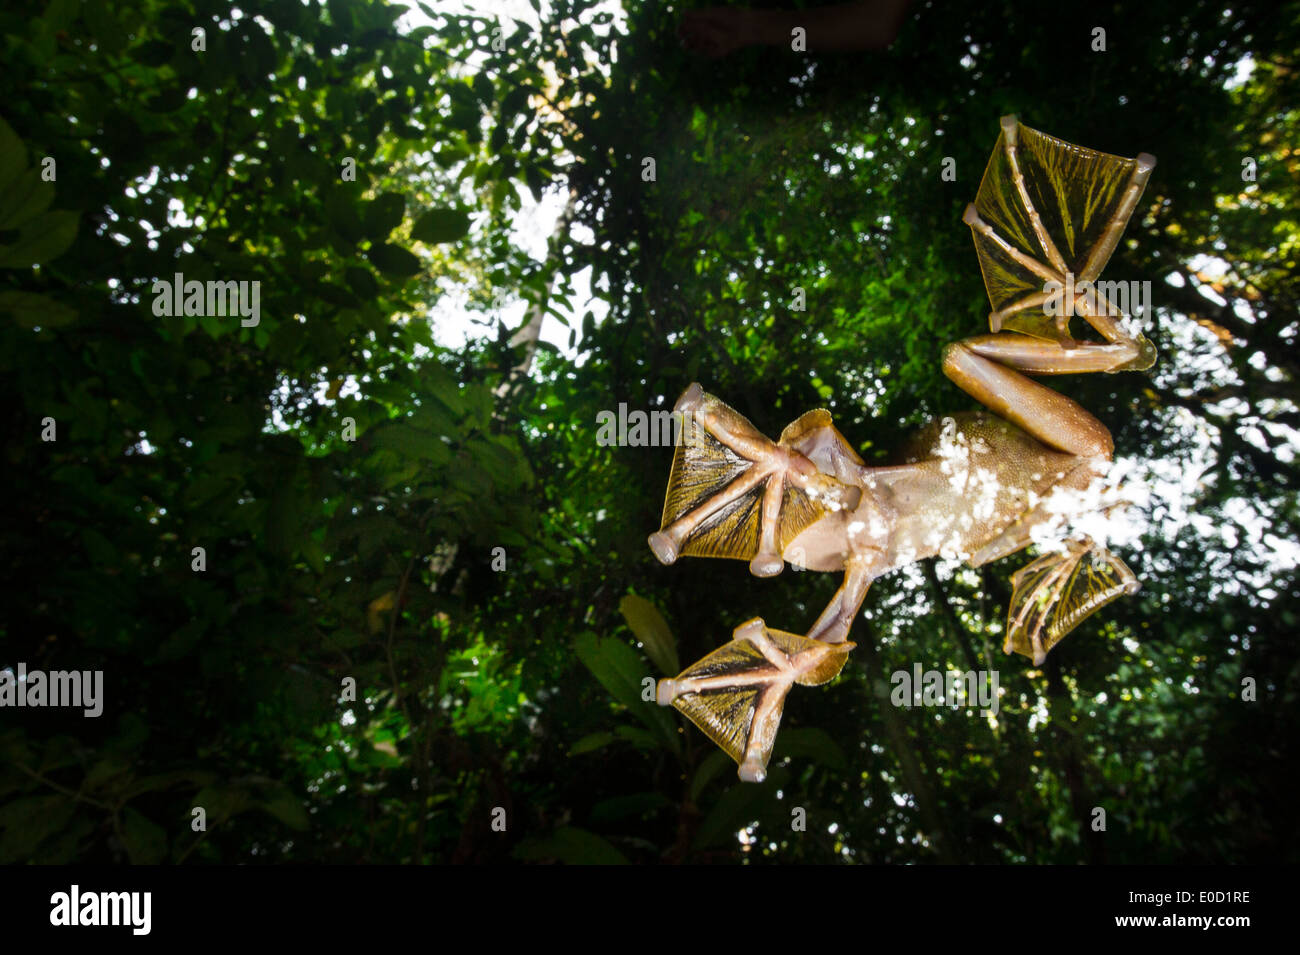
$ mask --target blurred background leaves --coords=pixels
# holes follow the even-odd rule
[[[1254,862],[1297,858],[1295,802],[1283,770],[1297,759],[1296,427],[1298,26],[1295,7],[1270,3],[992,4],[958,9],[918,2],[888,53],[812,56],[766,47],[707,62],[679,49],[677,5],[548,0],[515,17],[422,3],[177,0],[19,0],[0,12],[6,66],[0,86],[0,371],[12,505],[0,555],[8,607],[0,627],[0,666],[105,671],[105,716],[50,709],[0,712],[0,861],[111,862]],[[945,565],[877,582],[853,634],[860,647],[835,685],[792,694],[767,783],[747,787],[701,733],[644,696],[645,683],[707,653],[750,616],[803,631],[835,589],[829,574],[754,580],[740,561],[657,565],[644,541],[658,522],[672,451],[597,444],[599,411],[665,410],[696,379],[773,435],[805,410],[824,406],[867,461],[884,462],[914,425],[970,403],[938,370],[943,344],[984,330],[988,305],[960,210],[973,197],[1004,112],[1065,140],[1121,154],[1155,153],[1160,165],[1105,277],[1153,282],[1147,332],[1162,353],[1153,375],[1089,376],[1062,384],[1114,430],[1119,455],[1155,488],[1135,516],[1141,536],[1121,551],[1145,587],[1073,634],[1040,670],[999,651],[1012,559],[978,571]],[[889,706],[888,673],[913,666],[1001,670],[1000,714]],[[154,316],[151,284],[179,272],[194,280],[261,281],[261,323]],[[565,208],[540,260],[512,230],[540,196]],[[452,348],[436,332],[453,310],[484,331]],[[1091,831],[1092,807],[1107,808],[1107,832]],[[33,177],[47,157],[58,164],[53,183]],[[43,418],[57,421],[57,442],[40,441]],[[1107,51],[1090,50],[1094,27],[1107,29]],[[1241,701],[1242,678],[1256,680],[1257,702]]]

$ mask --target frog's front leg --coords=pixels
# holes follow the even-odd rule
[[[683,417],[683,442],[676,450],[660,530],[648,538],[653,552],[666,565],[683,556],[710,556],[748,559],[753,574],[766,577],[780,572],[785,558],[810,569],[846,569],[845,578],[834,599],[806,637],[769,628],[758,618],[736,628],[731,641],[657,687],[658,703],[676,707],[739,763],[740,779],[755,782],[763,780],[790,686],[823,684],[839,673],[853,645],[846,638],[873,574],[876,550],[864,546],[863,534],[885,530],[870,501],[863,502],[862,461],[833,426],[826,410],[811,411],[788,426],[774,443],[738,413],[694,384],[680,398],[674,410]]]
[[[747,419],[695,383],[685,391],[673,409],[683,420],[683,440],[676,449],[664,506],[661,529],[647,538],[651,549],[663,564],[672,564],[681,556],[725,557],[749,560],[751,574],[764,577],[781,573],[785,548],[806,527],[828,514],[857,507],[862,490],[822,470],[795,445],[803,434],[795,422],[775,443],[761,433]]]
[[[732,640],[671,679],[660,680],[656,695],[660,705],[672,705],[692,721],[739,764],[738,774],[744,782],[761,782],[766,776],[766,769],[777,734],[787,693],[794,684],[813,686],[824,684],[838,675],[855,644],[845,641],[829,643],[769,628],[757,617],[736,628]]]
[[[807,634],[808,638],[830,643],[837,643],[845,641],[864,599],[873,577],[865,563],[854,561],[847,568],[841,585],[832,599]]]
[[[658,682],[657,702],[677,708],[739,763],[739,776],[743,781],[762,782],[780,724],[785,699],[792,685],[816,686],[828,682],[839,673],[855,644],[846,638],[871,582],[875,560],[850,559],[840,589],[806,636],[770,629],[758,617],[736,628],[731,641],[686,669],[675,678]]]

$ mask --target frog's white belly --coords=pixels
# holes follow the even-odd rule
[[[819,571],[840,571],[851,554],[873,550],[882,571],[936,555],[968,559],[1026,517],[1048,516],[1040,505],[1055,488],[1084,488],[1094,475],[1095,461],[1051,450],[1015,425],[990,414],[979,412],[942,418],[916,436],[904,465],[864,470],[864,494],[857,510],[828,515],[795,538],[782,554],[789,563]]]

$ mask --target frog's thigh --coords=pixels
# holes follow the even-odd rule
[[[1078,456],[1112,458],[1114,441],[1105,426],[1075,401],[1031,379],[1015,368],[1013,362],[1025,363],[1025,350],[1046,349],[1051,343],[1024,341],[1026,337],[993,335],[949,345],[944,349],[943,371],[953,382],[996,414],[1014,423],[1051,448]],[[1075,348],[1069,355],[1083,352],[1082,348]],[[1082,357],[1091,358],[1091,352],[1084,352]],[[1042,372],[1035,364],[1030,370]],[[1086,366],[1077,370],[1091,370]]]

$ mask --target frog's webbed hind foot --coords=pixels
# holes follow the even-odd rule
[[[660,530],[647,540],[660,562],[671,565],[681,556],[725,557],[749,560],[751,573],[765,578],[782,572],[784,548],[813,522],[834,511],[857,507],[862,489],[847,485],[821,470],[792,444],[804,432],[792,425],[777,443],[768,439],[744,417],[695,383],[679,399],[673,412],[682,419],[682,439],[675,452]]]
[[[1048,652],[1087,617],[1121,596],[1136,592],[1140,587],[1138,579],[1120,559],[1095,542],[1085,539],[1066,542],[1065,552],[1053,551],[1038,558],[1015,573],[1012,578],[1013,592],[1008,613],[1004,653],[1017,652],[1032,658],[1035,665],[1042,665]]]
[[[746,782],[763,782],[779,726],[786,696],[793,685],[817,686],[838,676],[854,643],[846,642],[831,644],[767,627],[761,619],[755,618],[736,628],[732,640],[686,669],[674,679],[660,680],[657,691],[658,703],[676,707],[739,764],[738,776]]]
[[[1014,116],[1007,116],[974,201],[962,217],[971,228],[992,310],[989,317],[991,332],[946,347],[943,370],[957,385],[998,414],[1014,422],[1048,445],[1078,456],[1111,458],[1114,445],[1106,428],[1077,404],[1028,376],[1145,370],[1154,364],[1157,352],[1145,337],[1125,326],[1123,310],[1147,284],[1097,282],[1137,204],[1156,161],[1148,153],[1129,159],[1075,146],[1019,124]],[[1076,341],[1071,335],[1069,318],[1077,313],[1101,335],[1105,342]]]
[[[1005,329],[1055,343],[1064,352],[1093,347],[1070,337],[1069,316],[1079,314],[1109,342],[1104,368],[1077,368],[1072,370],[1144,370],[1155,364],[1155,351],[1149,341],[1123,327],[1123,310],[1113,298],[1124,292],[1123,307],[1129,307],[1128,283],[1097,283],[1139,201],[1155,163],[1155,157],[1144,153],[1130,159],[1076,146],[1020,124],[1014,115],[1001,119],[1002,130],[973,203],[968,206],[962,220],[971,226],[991,306],[990,327],[994,334]]]

